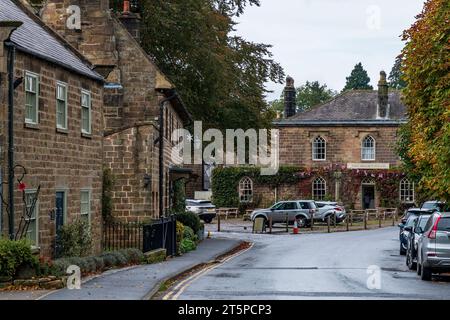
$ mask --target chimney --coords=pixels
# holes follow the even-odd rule
[[[131,11],[130,1],[128,0],[124,0],[123,5],[123,12],[119,15],[119,19],[131,35],[140,43],[140,24],[141,18],[139,14]]]
[[[384,119],[389,117],[389,113],[388,92],[388,84],[386,80],[386,74],[384,71],[380,71],[380,79],[378,83],[378,114],[378,118]]]
[[[296,113],[296,92],[294,84],[294,80],[292,77],[288,76],[286,79],[286,86],[284,89],[285,117],[286,118],[293,117]]]

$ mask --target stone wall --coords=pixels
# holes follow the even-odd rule
[[[24,83],[15,90],[14,136],[15,150],[15,163],[25,166],[27,172],[24,181],[28,190],[37,189],[40,184],[41,189],[38,201],[38,244],[44,256],[49,257],[53,254],[53,245],[55,234],[55,221],[51,219],[51,213],[55,208],[55,191],[64,191],[66,196],[66,205],[67,215],[64,222],[68,223],[80,217],[80,193],[83,188],[91,191],[91,222],[95,251],[99,252],[101,245],[101,206],[103,109],[102,84],[73,73],[45,61],[17,52],[15,68],[15,78],[23,77],[25,69],[40,75],[39,113],[39,121],[37,126],[25,125],[24,119],[25,105]],[[68,83],[68,131],[56,130],[56,80]],[[0,93],[1,131],[1,152],[3,180],[7,180],[7,83],[2,80]],[[92,134],[88,136],[81,136],[81,89],[89,90],[92,95]],[[22,194],[15,184],[15,224],[17,229],[23,210]],[[4,209],[3,214],[3,232],[7,235],[7,217]],[[6,80],[6,75],[2,73],[1,78]]]

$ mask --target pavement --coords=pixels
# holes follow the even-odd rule
[[[220,236],[251,241],[255,244],[252,249],[197,277],[176,297],[181,300],[202,300],[206,299],[225,300],[236,299],[263,300],[292,299],[297,300],[320,299],[450,299],[450,275],[435,276],[432,282],[423,281],[412,271],[406,267],[405,257],[399,255],[398,227],[387,228],[364,231],[341,232],[328,234],[273,235],[263,234],[256,235],[244,233],[224,233]]]
[[[138,266],[124,269],[110,270],[100,275],[83,282],[80,290],[75,290],[63,289],[55,291],[24,291],[0,292],[0,300],[33,300],[37,299],[48,300],[136,300],[149,299],[153,294],[157,292],[162,282],[183,272],[199,264],[209,262],[235,248],[242,241],[238,239],[225,239],[215,238],[213,239],[207,239],[201,242],[196,250],[175,258],[156,264]]]

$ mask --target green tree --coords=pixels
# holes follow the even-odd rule
[[[305,84],[297,88],[297,105],[298,111],[305,111],[330,99],[337,94],[336,92],[328,88],[326,84],[321,84],[317,81],[309,82],[308,80]]]
[[[409,122],[404,130],[406,131],[405,144],[406,154],[403,158],[408,160],[406,167],[411,175],[420,177],[419,186],[422,190],[426,190],[429,195],[439,199],[450,201],[450,84],[449,59],[450,25],[448,21],[450,10],[447,0],[429,0],[425,3],[422,13],[418,15],[417,20],[403,35],[403,40],[407,42],[402,52],[404,59],[403,65],[404,79],[407,85],[403,92],[404,102],[408,107]]]
[[[266,90],[265,83],[272,80],[281,84],[285,76],[282,67],[272,59],[269,45],[250,42],[233,34],[235,23],[232,18],[242,13],[246,5],[259,5],[259,1],[229,0],[145,0],[141,2],[142,18],[142,42],[145,49],[164,73],[174,82],[193,117],[204,122],[204,127],[213,127],[221,129],[232,128],[269,127],[275,114],[265,100]]]
[[[403,79],[403,73],[401,69],[402,60],[401,56],[398,56],[395,61],[394,65],[388,77],[389,85],[391,88],[399,90],[404,89],[406,85],[406,83]]]
[[[370,84],[370,79],[366,70],[363,68],[362,63],[357,63],[359,64],[356,64],[349,77],[346,78],[346,84],[343,90],[343,91],[352,90],[372,90],[373,88]]]

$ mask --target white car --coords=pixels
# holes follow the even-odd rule
[[[329,215],[332,220],[334,216],[335,214],[336,216],[336,222],[341,223],[347,216],[345,208],[343,206],[339,206],[337,202],[321,201],[315,201],[316,205],[319,211],[314,214],[314,219],[319,221],[326,222],[328,218]]]
[[[187,199],[186,202],[186,211],[192,212],[199,215],[200,219],[204,220],[205,223],[211,223],[212,221],[216,216],[216,207],[210,202],[212,201],[203,200],[199,200]]]

